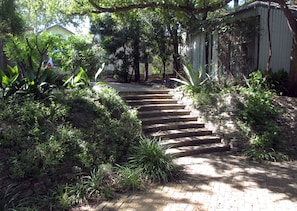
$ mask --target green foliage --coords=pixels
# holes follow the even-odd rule
[[[15,34],[19,34],[23,31],[24,27],[23,25],[23,21],[17,11],[16,2],[16,0],[1,0],[0,9],[0,39],[4,37],[1,36],[5,36],[10,33]]]
[[[162,15],[160,13],[157,15],[152,15],[150,18],[152,34],[150,35],[152,40],[152,45],[153,47],[152,52],[160,58],[162,66],[162,74],[162,78],[165,79],[166,69],[166,65],[167,67],[170,60],[170,57],[173,53],[172,48],[171,50],[170,45],[172,40],[169,32],[171,30],[165,22],[167,21],[166,18],[162,19]]]
[[[16,63],[16,67],[14,68],[9,67],[9,74],[5,74],[4,72],[1,72],[1,85],[5,97],[12,95],[16,93],[21,94],[34,94],[38,98],[43,98],[47,96],[57,85],[57,78],[59,77],[59,73],[51,69],[49,69],[43,65],[44,59],[47,52],[54,48],[58,46],[60,41],[59,37],[42,33],[44,34],[37,35],[29,34],[23,37],[12,36],[8,41],[5,47],[5,53],[12,62]]]
[[[103,86],[97,93],[88,89],[71,91],[60,95],[56,93],[54,98],[50,98],[43,100],[34,100],[30,95],[20,98],[14,97],[0,101],[0,129],[1,172],[10,180],[19,183],[29,181],[46,186],[50,185],[55,187],[59,184],[63,186],[63,191],[54,199],[49,195],[44,193],[42,189],[37,188],[36,191],[44,197],[49,197],[48,201],[54,204],[61,200],[60,206],[69,206],[66,201],[75,203],[82,202],[85,198],[94,197],[100,195],[107,197],[112,196],[112,189],[109,188],[110,180],[105,184],[105,173],[107,169],[99,164],[108,162],[119,163],[124,162],[127,157],[131,147],[137,145],[141,129],[140,122],[137,118],[136,112],[131,110],[117,94],[115,90]],[[99,185],[101,180],[105,185]],[[89,175],[85,173],[91,171]],[[77,180],[75,174],[79,176]],[[82,177],[78,175],[87,175]]]
[[[48,34],[49,33],[42,33],[38,35],[29,34],[24,37],[11,37],[10,41],[6,44],[5,52],[11,61],[15,62],[17,66],[14,68],[9,67],[9,72],[7,73],[0,71],[1,86],[4,98],[14,94],[34,94],[36,98],[43,98],[48,97],[55,88],[61,88],[63,84],[63,80],[65,88],[83,88],[90,85],[90,78],[95,76],[97,79],[102,70],[98,70],[102,57],[103,53],[102,49],[93,46],[85,41],[74,36],[66,40],[62,40],[60,37]],[[48,67],[43,63],[47,61],[49,57],[54,59],[54,67]]]
[[[145,184],[146,184],[146,180],[144,177],[143,173],[143,169],[140,167],[132,168],[134,167],[126,166],[118,166],[116,170],[117,178],[117,180],[116,180],[119,187],[119,190],[125,191],[128,190],[133,190],[131,191],[139,190],[143,189]]]
[[[135,168],[141,168],[144,174],[150,179],[155,182],[167,182],[175,177],[178,171],[177,166],[173,162],[173,158],[170,154],[166,154],[166,148],[159,143],[158,140],[152,140],[147,138],[143,138],[138,146],[135,147],[130,157],[130,163],[131,167]]]
[[[69,89],[78,88],[83,88],[88,87],[90,83],[90,79],[86,73],[83,68],[80,68],[80,71],[76,74],[78,75],[72,75],[65,81],[63,85],[67,88]]]
[[[257,161],[272,161],[274,162],[288,160],[288,156],[280,152],[278,152],[273,149],[254,148],[253,148],[251,148],[244,151],[244,156],[245,156]]]
[[[216,96],[217,98],[217,92],[210,87],[205,84],[199,87],[187,87],[186,85],[185,90],[188,94],[189,93],[193,100],[195,105],[199,106],[206,105],[214,105],[217,101]]]
[[[227,17],[220,21],[216,19],[211,23],[206,21],[206,31],[213,32],[215,27],[218,32],[218,57],[220,62],[221,68],[230,77],[238,78],[242,79],[243,76],[247,76],[250,72],[254,71],[255,66],[251,62],[251,58],[254,56],[252,51],[247,50],[252,46],[256,46],[255,39],[252,38],[260,33],[260,29],[259,22],[255,16],[250,17],[237,19],[232,17]]]
[[[131,80],[128,77],[132,70],[135,75],[135,81],[139,81],[140,74],[140,70],[139,63],[141,62],[146,63],[150,59],[149,56],[151,49],[150,42],[147,34],[151,32],[148,26],[142,19],[142,12],[134,10],[136,11],[131,12],[111,14],[106,14],[99,16],[93,16],[91,22],[91,33],[101,35],[100,43],[102,47],[106,50],[109,55],[109,63],[114,65],[114,78],[120,81],[125,82]]]
[[[278,154],[273,152],[280,146],[281,140],[278,134],[279,130],[279,126],[277,125],[276,118],[279,116],[280,112],[273,103],[273,99],[274,93],[267,88],[267,84],[266,79],[260,70],[251,74],[249,79],[246,80],[248,88],[241,88],[241,92],[245,100],[243,104],[243,107],[239,113],[239,117],[244,121],[254,134],[250,139],[252,150],[249,150],[245,155],[254,156],[261,158],[267,159],[270,157],[274,160],[273,156]],[[263,154],[260,156],[261,152]]]
[[[10,66],[8,66],[8,73],[7,75],[4,71],[0,70],[0,80],[1,84],[0,84],[2,92],[2,97],[6,97],[17,91],[21,85],[22,84],[18,81],[19,75],[18,67],[16,65],[14,68]]]
[[[84,185],[86,192],[87,198],[93,198],[99,195],[100,195],[106,198],[111,198],[113,193],[112,187],[112,179],[113,169],[111,165],[112,164],[101,164],[98,168],[94,168],[90,173],[90,175],[84,176],[81,179],[83,185]]]
[[[43,30],[48,27],[58,23],[61,24],[66,25],[70,23],[78,23],[81,19],[69,14],[68,11],[72,10],[74,6],[72,6],[75,1],[55,0],[37,0],[39,1],[31,0],[17,0],[18,12],[21,16],[25,23],[26,28],[34,30],[34,32],[38,32]]]
[[[183,84],[183,88],[187,94],[188,93],[191,96],[193,100],[195,105],[210,105],[215,103],[216,101],[216,97],[217,93],[221,91],[221,90],[220,86],[212,81],[210,76],[206,73],[204,69],[194,70],[192,67],[184,65],[184,75],[177,72],[176,71],[178,78],[171,78],[171,80],[173,80],[179,83]]]
[[[61,46],[59,46],[58,50],[53,50],[55,51],[50,52],[49,56],[53,57],[54,65],[58,68],[65,72],[69,72],[73,74],[77,74],[83,69],[86,73],[89,78],[93,78],[97,70],[101,64],[105,53],[104,50],[93,43],[90,43],[83,38],[76,36],[71,36],[66,40],[64,40]]]
[[[288,89],[287,85],[288,83],[288,79],[289,77],[287,72],[282,69],[276,72],[270,72],[269,77],[270,81],[270,88],[274,90],[279,94],[281,95],[285,95],[288,94]]]
[[[29,199],[24,197],[22,194],[21,187],[20,185],[14,184],[10,184],[6,186],[1,185],[0,188],[0,210],[6,211],[7,210],[20,210],[24,207],[25,207]]]
[[[72,206],[86,202],[91,199],[95,199],[99,196],[109,199],[113,195],[112,184],[112,176],[113,172],[110,164],[102,164],[96,168],[92,169],[88,175],[84,175],[78,176],[76,182],[68,184],[64,186],[58,186],[54,192],[55,197],[60,207],[69,208]]]
[[[141,131],[140,122],[137,118],[136,112],[131,110],[118,95],[114,89],[103,87],[97,92],[86,89],[75,90],[62,94],[56,93],[54,98],[50,98],[40,101],[35,100],[29,95],[21,98],[15,97],[0,101],[1,112],[0,117],[0,142],[1,152],[5,152],[6,158],[1,165],[1,169],[7,175],[9,179],[17,184],[31,181],[42,186],[35,185],[33,192],[24,193],[29,195],[31,200],[25,199],[26,204],[21,204],[28,210],[37,210],[51,208],[56,209],[67,209],[76,204],[84,202],[89,199],[95,199],[100,197],[111,198],[116,187],[122,191],[125,188],[138,188],[139,183],[133,183],[133,177],[126,178],[125,170],[114,173],[110,164],[100,165],[108,162],[121,163],[126,160],[132,147],[137,145]],[[6,206],[10,208],[19,207],[20,198],[17,192],[12,191],[10,195],[1,194],[1,206]],[[44,187],[50,187],[55,191],[44,192]]]
[[[189,87],[190,88],[195,89],[193,88],[198,88],[205,83],[208,79],[207,77],[206,79],[207,74],[206,74],[204,69],[201,69],[197,71],[192,68],[192,67],[184,65],[183,68],[185,75],[185,76],[177,72],[176,73],[179,78],[171,78],[171,79]]]

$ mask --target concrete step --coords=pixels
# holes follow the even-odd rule
[[[220,143],[216,144],[216,143],[214,144],[203,145],[197,146],[187,146],[172,148],[167,149],[166,152],[167,153],[172,155],[175,157],[180,157],[191,156],[208,153],[221,152],[229,151],[230,149],[230,147],[225,145],[225,144]]]
[[[126,91],[122,91],[118,93],[125,98],[125,97],[131,95],[129,96],[142,95],[159,94],[169,94],[169,90],[165,89],[164,90],[160,89],[156,90],[151,89],[149,90],[142,90]]]
[[[171,99],[139,99],[137,100],[126,100],[127,104],[128,104],[131,106],[148,105],[147,104],[151,105],[152,104],[177,104],[177,100]]]
[[[185,107],[185,105],[179,104],[146,104],[148,105],[143,105],[135,106],[135,108],[139,111],[147,111],[164,110],[173,110],[184,109]]]
[[[193,128],[189,129],[184,129],[172,130],[160,131],[152,133],[146,134],[151,137],[156,137],[164,139],[173,139],[180,138],[184,137],[184,138],[188,137],[197,136],[203,136],[212,135],[212,131],[209,130],[204,128]]]
[[[170,94],[139,94],[135,95],[130,95],[124,96],[124,99],[127,100],[132,100],[147,99],[171,99],[174,97]]]
[[[142,118],[142,125],[146,126],[149,125],[156,124],[160,124],[176,122],[196,121],[197,121],[197,117],[192,116],[188,115],[183,115],[185,116],[170,116],[160,117],[146,118]]]
[[[143,125],[143,130],[145,133],[149,133],[161,131],[167,130],[178,129],[196,128],[203,128],[205,125],[203,123],[199,123],[195,120],[196,121],[178,122],[173,122],[161,124]]]
[[[217,136],[208,136],[204,135],[206,136],[201,136],[185,137],[172,139],[166,140],[162,140],[160,143],[161,145],[166,146],[172,148],[187,146],[196,146],[210,144],[217,143],[221,143],[221,138]]]
[[[229,146],[224,145],[221,141],[220,137],[213,135],[212,131],[205,128],[205,124],[197,122],[197,117],[190,115],[190,111],[185,109],[185,105],[179,104],[178,103],[169,92],[169,90],[151,90],[147,89],[145,90],[137,90],[122,92],[120,93],[127,103],[138,110],[138,116],[142,122],[143,131],[146,135],[157,138],[160,138],[160,144],[170,148],[168,148],[167,153],[169,153],[176,157],[191,156],[206,153],[221,152],[230,150]]]
[[[141,118],[155,117],[168,116],[177,116],[186,115],[190,115],[191,112],[188,110],[182,109],[178,109],[176,110],[159,110],[145,111],[141,111],[138,113],[138,117]]]

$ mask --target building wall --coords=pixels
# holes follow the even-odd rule
[[[290,70],[290,58],[292,42],[292,36],[290,31],[285,17],[283,13],[280,9],[271,9],[270,18],[272,49],[271,67],[274,72],[284,68],[285,72]],[[268,33],[267,20],[267,8],[259,7],[258,9],[258,13],[260,16],[261,33],[259,47],[259,69],[266,69],[269,53]]]
[[[198,70],[202,68],[205,68],[206,54],[205,37],[205,33],[201,32],[203,33],[198,33],[192,36],[191,41],[189,44],[190,45],[189,50],[189,55],[191,59],[191,64],[194,70]]]
[[[74,34],[73,33],[67,30],[60,26],[56,25],[56,26],[51,27],[45,30],[45,31],[50,33],[54,35],[58,35],[63,37],[62,38],[66,39],[70,36]]]
[[[271,68],[273,72],[283,69],[288,72],[290,69],[290,58],[292,42],[292,36],[288,26],[287,21],[283,13],[280,9],[272,8],[270,15],[272,49]],[[267,21],[267,6],[260,5],[256,7],[240,11],[233,15],[238,18],[252,17],[250,16],[258,17],[260,28],[260,34],[255,36],[255,46],[251,50],[253,53],[251,65],[252,65],[251,69],[259,69],[266,70],[269,53],[268,32]],[[191,63],[194,69],[205,68],[206,52],[205,45],[205,33],[202,32],[192,35],[191,40],[188,46]],[[219,39],[213,31],[213,38],[211,42],[211,48],[207,49],[211,57],[209,63],[213,74],[217,67],[220,68],[220,62],[217,57],[217,49],[216,39]]]

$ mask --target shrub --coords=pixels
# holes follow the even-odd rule
[[[147,138],[143,138],[140,142],[138,146],[134,147],[134,149],[129,159],[130,161],[131,167],[135,168],[141,168],[144,174],[150,179],[154,182],[166,182],[174,178],[177,174],[178,170],[177,166],[173,163],[173,158],[170,154],[166,154],[166,148],[160,145],[158,141],[154,139],[152,140]]]
[[[105,196],[110,196],[112,192],[108,187],[109,183],[104,188],[98,184],[101,170],[94,168],[105,162],[120,163],[125,161],[132,146],[137,144],[141,130],[141,126],[135,111],[130,110],[113,89],[103,88],[97,93],[88,89],[70,91],[62,95],[56,94],[55,97],[42,100],[35,100],[29,95],[21,98],[15,97],[0,101],[0,129],[0,150],[1,172],[12,182],[19,183],[29,181],[35,184],[41,184],[34,190],[34,194],[38,192],[43,197],[49,197],[50,203],[57,203],[57,198],[61,201],[71,195],[74,201],[78,199],[75,203],[81,202],[77,197],[85,198],[92,197],[96,194],[101,194]],[[43,190],[49,185],[56,187],[60,185],[64,187],[60,195],[55,199]],[[77,175],[85,175],[90,171],[90,175],[82,178]]]
[[[268,89],[266,79],[260,70],[251,74],[249,79],[247,79],[247,88],[240,88],[241,93],[244,97],[243,107],[239,113],[239,116],[244,123],[250,128],[254,135],[250,137],[251,148],[244,154],[250,157],[255,159],[276,160],[277,155],[276,151],[281,143],[280,137],[278,135],[280,129],[277,124],[276,120],[280,113],[280,110],[276,108],[273,103],[273,99],[274,93]]]
[[[12,95],[16,93],[21,94],[34,94],[35,98],[46,98],[52,90],[58,86],[57,80],[60,75],[60,73],[43,65],[47,52],[52,50],[61,44],[61,39],[57,36],[44,33],[37,35],[30,34],[20,37],[14,36],[16,37],[11,36],[5,47],[5,53],[11,62],[15,63],[17,67],[13,68],[9,67],[9,74],[7,75],[2,71],[0,71],[0,81],[5,97]]]
[[[103,49],[88,42],[87,42],[85,38],[75,36],[71,36],[66,40],[65,40],[58,51],[52,51],[50,54],[53,58],[55,64],[63,71],[67,71],[76,74],[80,71],[81,68],[85,70],[86,73],[89,78],[93,78],[99,66],[103,59],[105,53]]]

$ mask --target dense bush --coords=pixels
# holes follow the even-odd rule
[[[281,143],[281,139],[278,134],[280,129],[276,121],[281,112],[273,103],[274,92],[268,89],[268,85],[266,79],[261,71],[258,71],[251,74],[249,79],[247,79],[247,87],[241,87],[240,90],[244,100],[242,106],[241,110],[239,114],[240,119],[244,122],[251,131],[248,135],[250,136],[251,148],[246,150],[245,155],[254,159],[265,160],[276,160],[286,158],[282,154],[277,152],[277,150]]]
[[[96,93],[89,90],[84,90],[72,92],[56,101],[51,100],[43,101],[34,101],[29,97],[17,103],[13,100],[1,103],[2,112],[0,116],[1,122],[1,146],[6,149],[9,156],[7,163],[9,167],[10,176],[15,179],[19,179],[27,177],[38,177],[53,172],[67,162],[71,162],[82,168],[88,168],[97,164],[112,160],[119,163],[127,155],[129,147],[134,144],[137,138],[140,134],[140,124],[136,117],[135,113],[131,112],[114,90],[107,88],[103,88],[100,92]],[[129,126],[130,130],[126,130]]]
[[[7,176],[9,180],[17,183],[27,181],[34,184],[42,184],[34,191],[39,192],[48,185],[54,186],[62,182],[63,187],[65,182],[75,181],[78,174],[85,174],[101,164],[109,162],[118,163],[124,162],[130,151],[131,147],[137,144],[141,133],[141,126],[135,112],[128,107],[114,90],[110,88],[104,87],[97,92],[92,91],[88,89],[82,90],[71,91],[65,94],[60,94],[56,93],[55,97],[40,101],[33,100],[33,96],[29,95],[25,98],[9,98],[0,102],[1,113],[0,116],[0,150],[1,172]]]
[[[55,66],[65,72],[65,71],[70,72],[75,74],[79,72],[80,68],[84,69],[89,78],[93,78],[95,74],[98,69],[102,64],[105,53],[103,49],[92,43],[85,40],[85,38],[81,38],[77,36],[71,36],[66,40],[65,40],[58,46],[57,50],[50,52],[49,54],[53,59]]]

